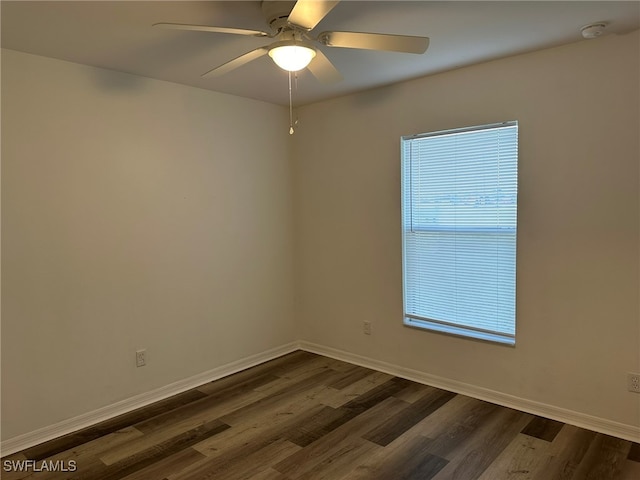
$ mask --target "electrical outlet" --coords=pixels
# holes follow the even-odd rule
[[[136,351],[136,367],[141,367],[146,365],[146,349],[141,349]]]
[[[636,373],[628,373],[627,378],[627,382],[628,390],[631,392],[640,393],[640,374]]]
[[[371,322],[369,321],[364,321],[363,324],[363,333],[367,335],[371,335]]]

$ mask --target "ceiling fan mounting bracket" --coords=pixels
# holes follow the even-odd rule
[[[263,0],[261,4],[262,11],[265,19],[275,33],[280,31],[289,25],[288,18],[296,2],[291,1]]]

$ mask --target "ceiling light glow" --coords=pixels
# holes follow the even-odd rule
[[[298,71],[308,66],[312,59],[315,57],[316,53],[314,49],[303,45],[280,45],[269,50],[269,55],[278,66],[284,70],[292,72]]]

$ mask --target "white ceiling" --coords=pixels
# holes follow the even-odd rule
[[[202,24],[268,30],[258,1],[43,1],[1,1],[1,46],[6,48],[232,94],[284,105],[288,104],[287,74],[274,65],[267,55],[218,78],[201,78],[201,74],[245,52],[269,43],[269,39],[264,39],[216,33],[167,30],[151,27],[153,23],[164,22]],[[344,81],[333,84],[321,84],[307,71],[300,72],[294,102],[299,105],[506,56],[578,41],[599,41],[582,39],[579,28],[593,22],[607,22],[606,34],[623,34],[640,28],[640,1],[439,1],[376,1],[342,0],[313,31],[357,31],[428,36],[432,40],[426,54],[420,55],[322,47],[324,53],[342,73]]]

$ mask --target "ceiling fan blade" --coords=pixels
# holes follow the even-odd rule
[[[316,55],[307,68],[321,83],[332,83],[340,81],[344,78],[335,67],[323,53],[318,49],[316,49]]]
[[[272,36],[269,33],[262,31],[233,28],[212,26],[170,23],[157,23],[152,26],[168,29],[183,30],[197,31],[243,35],[247,36],[266,37]]]
[[[264,46],[248,52],[225,63],[201,75],[203,77],[211,77],[223,75],[243,65],[268,53],[269,50],[267,46]]]
[[[318,41],[326,46],[349,48],[378,50],[420,54],[425,52],[429,45],[429,37],[395,35],[359,32],[323,32],[318,37]]]
[[[305,29],[309,31],[313,29],[339,2],[339,0],[298,0],[294,6],[288,18],[289,23]]]

